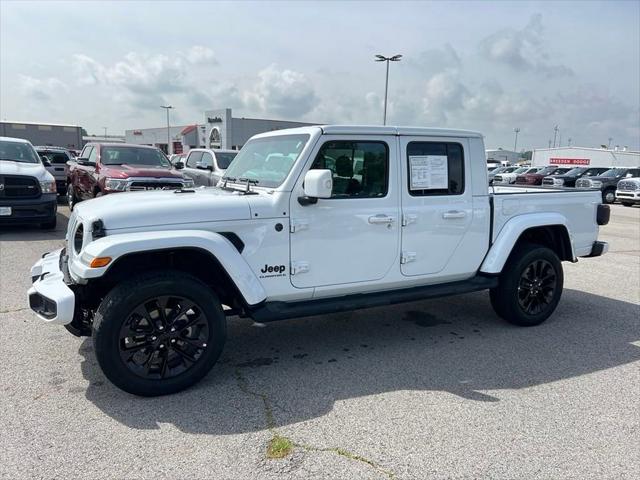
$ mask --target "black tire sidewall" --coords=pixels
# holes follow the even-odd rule
[[[562,265],[557,255],[549,248],[533,244],[525,244],[514,250],[502,273],[498,286],[492,294],[492,303],[500,302],[498,308],[493,304],[497,314],[511,323],[522,326],[535,326],[545,321],[555,310],[561,298],[564,279]],[[518,301],[518,288],[521,276],[525,269],[535,260],[546,260],[554,267],[556,275],[556,286],[552,300],[548,306],[540,313],[536,315],[530,315],[523,310]]]
[[[221,354],[226,338],[226,319],[220,303],[214,292],[194,277],[180,272],[158,272],[144,274],[117,286],[107,294],[100,305],[93,323],[92,338],[97,360],[106,377],[114,384],[123,390],[141,396],[153,396],[174,393],[184,389],[196,383],[208,373]],[[207,319],[210,337],[204,352],[195,365],[177,376],[163,380],[146,379],[139,376],[127,368],[120,358],[119,339],[121,326],[133,309],[148,299],[164,295],[177,295],[195,302],[203,311]]]

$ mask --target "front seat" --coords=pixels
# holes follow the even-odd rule
[[[361,189],[359,181],[353,178],[354,171],[353,170],[353,162],[348,156],[341,156],[336,159],[335,167],[336,171],[333,180],[333,195],[353,195],[358,193]]]

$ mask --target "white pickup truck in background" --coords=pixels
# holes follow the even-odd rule
[[[276,131],[255,136],[239,152],[217,187],[112,195],[78,204],[69,221],[66,248],[46,254],[31,270],[30,307],[46,322],[65,325],[77,335],[92,335],[97,359],[106,376],[118,387],[139,395],[158,395],[179,391],[199,381],[217,361],[225,342],[226,316],[239,315],[261,322],[385,305],[487,289],[496,314],[515,324],[529,326],[544,322],[556,308],[563,290],[563,262],[605,254],[608,244],[597,241],[599,225],[608,223],[609,211],[598,191],[508,187],[488,191],[485,151],[481,134],[468,131],[401,127],[321,126]]]

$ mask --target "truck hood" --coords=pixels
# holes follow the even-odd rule
[[[212,187],[199,189],[192,191],[159,191],[115,193],[79,203],[75,208],[76,214],[84,220],[93,221],[101,219],[106,230],[158,226],[162,226],[231,220],[246,220],[251,218],[249,203],[245,194]]]
[[[106,165],[102,164],[100,169],[100,173],[105,176],[116,178],[144,177],[159,178],[183,178],[182,174],[169,168],[160,166],[156,167],[130,165],[126,164],[118,165]]]
[[[545,178],[561,179],[568,180],[576,179],[580,177],[579,175],[572,175],[562,174],[558,174],[556,175],[549,175],[546,177]],[[593,177],[589,177],[587,178],[591,178]]]
[[[1,160],[0,160],[0,175],[19,175],[35,177],[40,180],[53,180],[53,178],[49,172],[48,173],[43,164],[39,163],[29,163]]]

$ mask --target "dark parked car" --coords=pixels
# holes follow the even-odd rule
[[[80,201],[112,193],[130,191],[176,189],[195,186],[193,181],[184,177],[181,173],[172,168],[171,164],[165,155],[155,147],[131,144],[113,143],[89,143],[84,148],[80,156],[74,162],[70,162],[67,196],[69,207],[73,209],[74,204]]]
[[[68,150],[60,147],[40,146],[34,147],[45,165],[45,168],[55,177],[58,193],[62,195],[66,194],[66,188],[69,168],[68,166],[68,162],[73,160],[74,158]]]
[[[596,188],[601,190],[603,199],[603,203],[611,204],[615,202],[615,194],[618,182],[624,178],[640,177],[640,168],[612,168],[601,174],[601,175],[589,178],[582,178],[576,181],[576,188]]]
[[[577,180],[581,178],[587,178],[600,175],[611,168],[609,167],[576,167],[565,173],[558,175],[549,175],[543,179],[542,185],[557,187],[575,187]]]
[[[23,139],[4,137],[0,137],[0,225],[37,224],[46,229],[56,228],[57,197],[56,183],[53,177],[46,169],[31,143]]]
[[[535,185],[541,185],[543,178],[549,175],[557,175],[567,173],[570,169],[570,167],[566,167],[548,166],[536,172],[522,174],[517,176],[515,182],[516,184]]]

